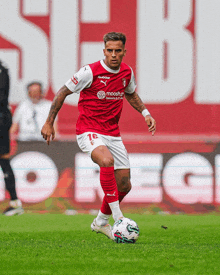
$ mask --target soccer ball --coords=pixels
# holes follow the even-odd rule
[[[136,222],[128,218],[122,218],[115,222],[112,229],[112,233],[114,238],[114,241],[117,243],[135,243],[137,240],[139,236],[139,228]]]

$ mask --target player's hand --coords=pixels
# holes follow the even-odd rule
[[[55,137],[55,131],[53,125],[49,124],[46,122],[42,128],[41,133],[41,134],[45,140],[46,140],[48,145],[49,145],[51,139],[52,137],[52,141]]]
[[[153,133],[152,134],[152,136],[154,136],[156,129],[156,122],[153,117],[152,117],[149,115],[148,114],[145,118],[145,122],[147,123],[149,130],[149,132]]]

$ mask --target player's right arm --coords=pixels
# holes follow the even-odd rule
[[[63,104],[65,99],[68,95],[72,94],[72,91],[71,91],[64,85],[58,92],[54,98],[50,109],[49,114],[45,123],[42,128],[41,133],[41,134],[45,140],[46,140],[48,145],[49,145],[51,137],[52,137],[52,141],[53,140],[55,136],[54,123],[56,117]]]
[[[91,84],[93,79],[93,75],[91,69],[87,64],[86,66],[82,67],[74,76],[67,81],[63,87],[59,90],[54,99],[51,106],[48,117],[41,131],[42,137],[46,140],[48,145],[49,145],[51,136],[53,141],[54,137],[55,137],[54,122],[57,114],[62,106],[64,101],[66,97],[67,96],[73,93],[80,93],[84,88],[88,88]]]

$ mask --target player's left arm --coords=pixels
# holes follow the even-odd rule
[[[154,135],[156,130],[156,123],[155,119],[151,116],[149,112],[146,108],[144,104],[139,96],[136,92],[132,92],[134,93],[125,93],[125,97],[131,106],[136,110],[143,115],[148,126],[150,132]]]

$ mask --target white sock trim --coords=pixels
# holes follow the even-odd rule
[[[109,205],[111,209],[114,221],[116,221],[120,219],[122,216],[123,218],[123,215],[120,209],[119,202],[120,201],[114,201],[116,202],[109,203]]]
[[[105,219],[109,220],[107,219],[109,219],[111,215],[108,215],[101,212],[101,210],[99,210],[98,215],[98,217]]]
[[[108,215],[103,213],[99,210],[96,220],[97,225],[99,226],[103,226],[107,224],[108,224],[109,219],[111,215]]]

